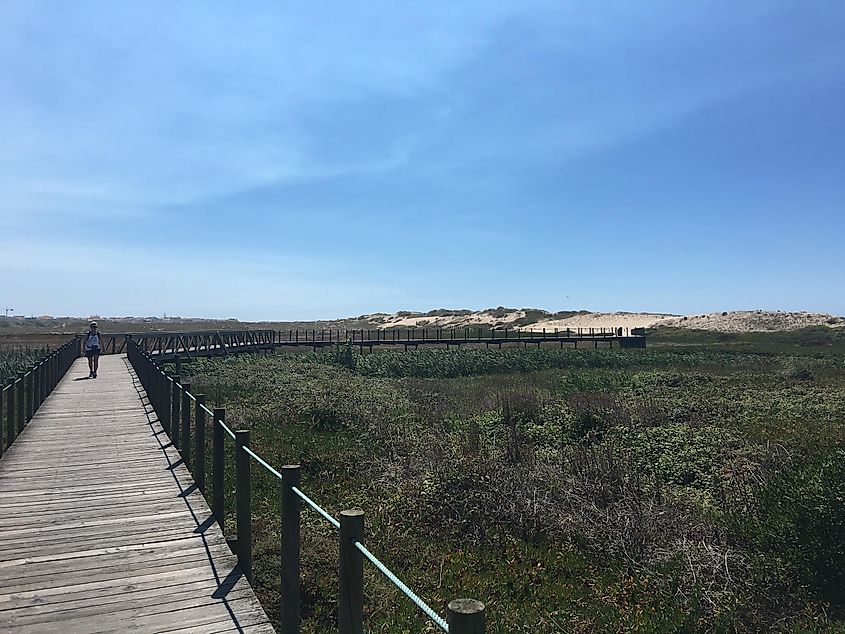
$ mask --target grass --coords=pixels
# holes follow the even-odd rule
[[[641,631],[838,631],[845,626],[845,506],[841,492],[845,489],[845,355],[841,333],[811,330],[773,336],[741,335],[723,340],[661,329],[646,350],[423,350],[362,355],[342,347],[333,353],[257,355],[199,361],[188,366],[195,392],[206,392],[209,402],[224,407],[233,426],[251,428],[255,450],[275,465],[299,461],[303,468],[303,489],[332,512],[357,506],[366,509],[367,545],[441,614],[448,599],[469,595],[487,602],[491,632]],[[335,531],[313,513],[303,512],[303,632],[329,632],[335,628],[337,548]],[[253,477],[256,586],[263,604],[275,619],[278,600],[278,486],[257,468]],[[366,630],[374,632],[433,632],[433,627],[374,570],[366,570]]]

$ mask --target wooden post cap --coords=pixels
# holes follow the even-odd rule
[[[478,600],[462,598],[453,600],[448,605],[448,610],[457,614],[475,614],[484,610],[485,608],[484,604]]]
[[[453,600],[449,602],[447,610],[447,622],[450,628],[450,632],[457,634],[484,634],[485,630],[485,607],[483,603],[477,600],[473,599],[462,598]]]

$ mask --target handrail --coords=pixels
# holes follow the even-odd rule
[[[236,439],[236,435],[229,427],[225,425],[222,421],[218,420],[217,422],[224,432],[226,432],[233,440]]]
[[[424,613],[437,625],[445,632],[449,632],[449,625],[429,606],[405,584],[363,545],[358,541],[354,541],[353,545],[378,569]]]
[[[340,522],[312,500],[297,487],[291,487],[292,491],[305,502],[314,510],[323,517],[336,528],[340,528]],[[248,447],[244,447],[243,450],[274,476],[280,480],[284,480],[283,475],[274,468],[257,454]]]
[[[363,591],[358,585],[364,582],[360,568],[364,557],[415,604],[442,631],[457,634],[484,633],[484,605],[478,601],[461,599],[450,603],[445,620],[416,594],[362,543],[363,511],[343,511],[340,522],[299,488],[299,465],[293,465],[277,470],[250,447],[248,430],[234,432],[224,423],[225,411],[221,409],[210,410],[204,403],[204,396],[191,394],[176,376],[170,377],[158,366],[150,354],[130,338],[127,342],[128,357],[146,391],[162,425],[171,437],[172,444],[182,453],[184,465],[190,469],[191,441],[189,402],[195,402],[196,436],[196,468],[202,472],[202,484],[197,477],[199,489],[205,494],[204,478],[205,460],[205,415],[212,415],[213,447],[213,511],[222,529],[224,520],[223,471],[223,434],[229,435],[235,442],[236,501],[238,536],[243,529],[243,540],[238,540],[236,550],[240,566],[248,581],[252,580],[251,514],[249,457],[253,459],[295,496],[341,532],[341,595],[338,599],[345,607],[339,626],[342,633],[360,630],[363,617]],[[295,533],[290,535],[283,531],[283,549],[285,540],[291,540],[296,561],[283,560],[283,581],[282,596],[288,598],[288,602],[283,601],[283,633],[288,634],[299,632],[299,516],[296,504],[285,503],[283,495],[282,521],[295,521]],[[351,555],[350,548],[358,552],[358,558]],[[238,448],[243,451],[244,459],[239,458]],[[179,411],[182,400],[185,409]],[[291,479],[285,476],[291,471]],[[354,585],[358,591],[350,590]]]
[[[295,494],[319,514],[336,528],[340,529],[340,522],[312,500],[297,487],[291,487],[291,489]]]
[[[0,391],[0,456],[11,447],[16,439],[25,429],[36,413],[64,376],[80,353],[80,337],[74,337],[55,349],[47,352],[26,370],[18,372],[16,377],[9,377]]]
[[[445,632],[449,632],[449,626],[441,617],[405,584],[384,564],[363,545],[358,540],[352,544],[380,571],[437,625]],[[336,528],[340,529],[340,522],[312,500],[297,487],[292,487],[293,492],[297,495]],[[269,472],[282,481],[284,476],[263,459],[249,447],[243,447],[244,452],[254,459]],[[224,425],[218,421],[227,431]]]
[[[243,449],[246,453],[252,457],[261,465],[273,475],[280,480],[284,479],[283,478],[282,474],[276,470],[248,447],[244,447]]]

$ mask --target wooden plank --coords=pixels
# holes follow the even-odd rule
[[[74,618],[72,610],[60,620],[53,622],[48,626],[57,629],[45,630],[45,624],[34,624],[18,626],[13,620],[10,624],[16,633],[25,634],[48,631],[101,633],[134,631],[162,633],[188,627],[195,631],[198,627],[211,625],[221,629],[227,626],[240,625],[240,627],[269,624],[265,613],[256,609],[254,598],[229,601],[219,601],[206,605],[187,605],[180,610],[173,602],[156,607],[130,607],[102,614]],[[270,625],[267,632],[274,632]]]
[[[0,487],[0,492],[3,500],[13,500],[18,497],[38,503],[39,496],[59,495],[66,496],[70,495],[75,496],[92,493],[105,494],[114,494],[120,491],[131,490],[138,488],[143,488],[159,484],[166,480],[168,476],[154,476],[144,473],[145,480],[133,482],[109,482],[104,484],[97,478],[93,478],[80,484],[75,481],[71,483],[63,483],[54,488],[44,489],[15,489]]]
[[[121,516],[116,518],[113,513],[102,518],[93,519],[88,517],[68,522],[68,518],[63,516],[49,522],[42,522],[34,526],[29,522],[24,523],[20,522],[16,523],[0,524],[3,531],[3,537],[11,539],[15,537],[25,538],[30,535],[38,535],[54,533],[58,531],[72,531],[77,529],[90,531],[116,524],[126,530],[126,524],[131,523],[136,525],[145,523],[154,524],[159,524],[171,517],[181,517],[184,512],[180,507],[167,512],[159,511],[152,514],[145,508],[138,510],[138,515]]]
[[[17,544],[3,544],[0,554],[0,559],[5,560],[67,552],[74,552],[74,548],[81,550],[88,550],[107,539],[110,547],[125,546],[135,544],[168,541],[180,538],[188,539],[194,536],[186,532],[178,525],[171,524],[174,518],[167,519],[168,524],[163,526],[152,524],[141,525],[140,529],[145,531],[143,535],[134,535],[130,524],[120,525],[107,529],[86,531],[85,529],[53,533],[39,533],[28,540],[32,544],[24,550]],[[69,544],[71,539],[76,541]]]
[[[67,567],[60,576],[52,575],[37,575],[5,580],[6,591],[14,593],[55,588],[67,588],[94,581],[117,582],[127,583],[135,576],[167,572],[180,573],[187,569],[204,569],[208,559],[206,553],[199,551],[192,552],[170,558],[150,557],[133,563],[121,562],[105,565],[94,570],[77,567]]]
[[[244,626],[240,626],[224,629],[219,629],[215,626],[195,626],[190,628],[174,630],[168,630],[167,634],[183,634],[187,633],[196,634],[228,634],[232,633],[247,634],[270,634],[275,632],[270,623]]]
[[[88,605],[106,605],[117,602],[124,602],[136,596],[145,597],[189,593],[208,593],[208,581],[202,578],[195,578],[194,569],[186,569],[182,575],[148,575],[142,582],[142,577],[133,577],[130,583],[119,582],[71,592],[55,593],[49,597],[49,601],[45,603],[43,594],[31,593],[27,597],[22,596],[12,603],[3,604],[0,614],[6,611],[32,609],[33,613],[43,614],[71,609],[77,606],[84,607]],[[246,593],[249,586],[244,577],[240,577],[233,585],[226,584],[232,588],[226,592],[226,599],[233,595],[240,596]]]
[[[18,614],[15,609],[0,613],[0,622],[14,620],[16,627],[41,623],[48,623],[82,617],[99,617],[117,612],[126,603],[127,597],[125,593],[111,596],[99,597],[93,600],[68,602],[60,604],[41,606],[34,610],[30,608],[18,608],[17,611],[27,610],[27,614]],[[202,605],[210,606],[218,601],[207,593],[207,587],[200,583],[163,587],[157,587],[146,590],[133,592],[131,597],[132,605],[131,610],[156,606],[163,608],[174,604],[173,597],[185,596],[193,597],[192,604],[181,603],[182,607]],[[253,592],[244,580],[238,588],[230,591],[227,596],[227,601],[249,599]],[[177,600],[176,605],[181,605]]]
[[[74,586],[64,586],[0,594],[0,611],[29,606],[41,606],[68,601],[78,602],[91,597],[111,596],[115,594],[126,594],[126,600],[131,600],[131,592],[137,588],[147,589],[168,587],[188,583],[201,583],[206,587],[212,580],[219,589],[222,579],[218,576],[210,576],[207,567],[199,566],[175,572],[169,571],[134,575],[130,579],[102,580],[78,584]]]
[[[124,564],[150,559],[151,554],[158,560],[198,553],[205,557],[226,556],[221,550],[226,547],[226,543],[210,543],[198,537],[194,539],[182,539],[156,543],[142,543],[118,547],[92,548],[88,550],[64,553],[36,555],[0,562],[0,568],[9,579],[20,577],[33,576],[41,567],[57,571],[72,566],[76,569],[92,569],[106,565],[112,561]]]

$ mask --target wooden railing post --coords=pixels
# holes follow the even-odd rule
[[[49,372],[49,364],[50,358],[48,355],[42,363],[42,370],[41,383],[42,387],[41,404],[47,399],[51,391]]]
[[[171,384],[169,378],[169,374],[162,374],[161,387],[161,410],[159,413],[159,417],[163,427],[169,436],[171,432],[171,394],[172,396]]]
[[[138,356],[140,363],[147,368],[148,380],[150,387],[149,394],[153,408],[161,425],[164,429],[162,400],[163,390],[166,385],[166,377],[152,363],[147,357],[143,356],[137,348],[133,346],[134,354]]]
[[[18,435],[24,431],[25,422],[24,411],[25,373],[19,372],[16,384],[17,388],[16,393],[16,407],[17,411],[16,414]]]
[[[225,423],[225,409],[216,407],[213,411],[212,440],[212,470],[213,486],[212,509],[222,532],[225,534],[224,518],[225,504],[224,477],[225,462],[224,431],[220,423]]]
[[[196,442],[194,479],[200,491],[205,492],[206,450],[206,413],[204,408],[206,398],[204,394],[196,394],[195,422],[195,444]]]
[[[3,413],[5,386],[0,386],[4,389],[0,389],[0,454],[1,456],[5,448],[11,444],[7,438],[5,444],[3,436],[6,432],[6,428],[3,424]]]
[[[340,514],[339,547],[339,583],[338,606],[338,627],[340,634],[363,634],[363,555],[354,545],[354,541],[363,541],[364,525],[364,511],[360,509],[343,510]]]
[[[30,384],[32,389],[31,406],[30,418],[34,417],[40,405],[39,365],[41,364],[36,364],[31,370],[31,380]]]
[[[191,417],[190,382],[183,383],[181,411],[182,411],[180,452],[185,466],[190,472],[191,468]]]
[[[149,359],[141,354],[137,347],[133,344],[127,341],[127,350],[131,350],[134,357],[138,359],[139,365],[144,368],[145,375],[148,386],[147,390],[151,405],[156,413],[160,424],[163,426],[162,419],[162,392],[164,376],[153,364]]]
[[[34,385],[33,408],[33,415],[39,408],[42,402],[41,395],[42,388],[41,381],[41,370],[42,366],[40,361],[35,367],[33,371],[34,375],[33,380]]]
[[[30,370],[30,374],[31,402],[30,419],[33,418],[39,406],[39,399],[38,394],[39,390],[38,379],[38,367],[37,365]]]
[[[301,475],[300,465],[286,465],[281,468],[282,478],[281,493],[281,634],[300,634],[300,604],[301,600],[300,583],[300,497],[293,492],[291,487],[299,487]]]
[[[235,457],[236,501],[237,556],[240,569],[249,582],[253,582],[252,567],[251,506],[250,456],[243,450],[249,445],[250,430],[236,430],[235,435]]]
[[[60,350],[53,354],[53,374],[51,384],[51,390],[55,388],[58,384],[61,378],[61,352]]]
[[[8,380],[8,386],[6,390],[6,396],[7,418],[6,423],[7,429],[6,448],[10,447],[14,440],[15,436],[15,420],[14,413],[15,409],[14,392],[14,376]],[[3,403],[0,403],[0,407],[2,407]]]
[[[43,360],[41,366],[41,403],[42,405],[49,395],[51,390],[49,379],[49,362],[50,358],[48,354]]]
[[[482,602],[472,599],[457,599],[450,602],[447,607],[447,622],[449,626],[449,634],[484,634],[485,630],[485,607]]]
[[[34,369],[31,369],[26,375],[26,385],[25,387],[26,391],[26,423],[30,422],[34,413]]]
[[[180,437],[179,435],[181,402],[180,386],[181,377],[178,375],[173,375],[171,403],[170,434],[171,443],[174,447],[178,448]]]

